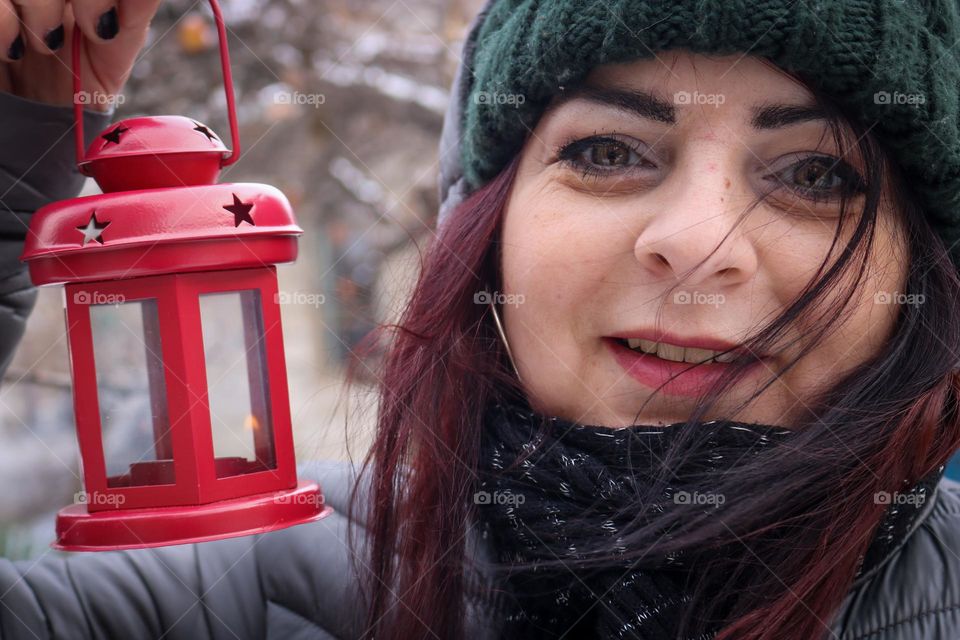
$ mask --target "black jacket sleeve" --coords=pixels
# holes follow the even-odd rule
[[[36,301],[36,290],[31,284],[26,267],[19,261],[32,213],[49,202],[73,197],[79,192],[84,179],[75,166],[73,112],[72,107],[48,105],[0,92],[0,218],[0,377],[6,370],[24,331],[26,320]],[[88,142],[108,125],[112,115],[85,110],[84,132]]]

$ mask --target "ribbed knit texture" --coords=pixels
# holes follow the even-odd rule
[[[595,66],[652,57],[656,53],[676,48],[716,55],[742,53],[767,58],[782,68],[802,74],[867,125],[877,122],[872,131],[892,152],[919,196],[934,227],[960,264],[960,214],[960,130],[958,96],[960,89],[960,23],[957,0],[501,0],[492,7],[477,36],[471,91],[464,107],[461,153],[465,179],[471,192],[493,178],[521,148],[525,135],[534,128],[548,101],[565,87],[582,80]],[[884,103],[875,99],[877,92],[923,95],[923,104]],[[523,95],[523,102],[482,99],[482,93]]]

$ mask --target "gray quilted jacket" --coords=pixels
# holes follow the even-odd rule
[[[59,555],[52,552],[32,561],[13,562],[0,558],[0,640],[94,639],[143,640],[305,640],[348,639],[361,637],[363,613],[346,541],[346,502],[355,478],[352,465],[319,460],[300,466],[300,476],[318,480],[335,512],[321,521],[267,534],[198,544],[136,551]],[[870,572],[859,578],[824,637],[839,640],[960,640],[960,484],[943,480],[905,540]],[[82,179],[72,168],[71,110],[45,106],[0,93],[0,326],[0,373],[6,368],[36,295],[17,262],[30,214],[44,203],[74,195]],[[441,141],[441,213],[447,214],[462,197],[462,182],[456,147],[464,78],[458,70]],[[480,602],[468,601],[466,622],[470,638],[497,638],[497,621],[484,614]],[[93,136],[107,125],[107,117],[88,112],[85,131]],[[490,552],[471,530],[467,548],[482,561]],[[471,42],[482,12],[471,29],[463,55],[469,65]]]

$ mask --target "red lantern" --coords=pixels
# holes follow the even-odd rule
[[[65,284],[65,300],[76,422],[87,499],[59,511],[55,549],[102,550],[170,545],[258,533],[319,519],[331,512],[315,482],[297,482],[275,265],[295,261],[300,230],[285,195],[265,184],[214,184],[221,169],[239,158],[239,140],[224,24],[217,1],[210,0],[219,34],[233,148],[232,153],[206,125],[177,115],[126,119],[106,129],[84,153],[81,102],[75,106],[78,166],[95,179],[105,193],[51,204],[35,212],[23,255],[35,285]],[[75,29],[73,57],[75,91],[80,91],[79,50],[82,35]],[[114,420],[129,434],[120,444],[103,434]],[[146,409],[129,410],[138,400]]]

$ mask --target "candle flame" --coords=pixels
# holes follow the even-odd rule
[[[248,414],[244,421],[243,425],[246,430],[254,431],[258,431],[261,425],[258,419],[253,414]]]

